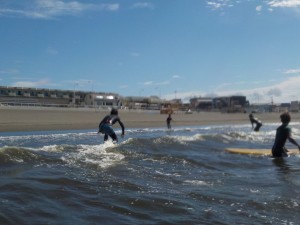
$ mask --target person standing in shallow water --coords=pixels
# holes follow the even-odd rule
[[[272,156],[277,158],[278,157],[284,157],[288,156],[288,151],[285,147],[286,140],[288,140],[293,144],[298,147],[298,148],[300,152],[300,147],[299,145],[294,138],[292,138],[291,128],[288,126],[291,119],[290,114],[287,112],[281,114],[280,117],[282,124],[282,125],[277,128],[276,133],[275,140],[274,144],[272,148]]]
[[[258,119],[254,117],[252,113],[248,115],[250,116],[249,117],[252,127],[252,129],[257,132],[258,132],[261,126],[262,126],[262,122],[258,120]],[[254,128],[254,124],[256,124],[255,126]]]
[[[172,119],[171,114],[169,114],[166,120],[168,130],[169,129],[171,129],[171,121]]]
[[[109,136],[111,137],[113,141],[117,142],[118,140],[117,136],[115,133],[115,132],[112,127],[116,122],[118,122],[122,129],[122,137],[124,137],[125,133],[125,129],[124,125],[121,121],[118,115],[118,110],[113,108],[111,111],[110,115],[106,115],[102,120],[99,125],[99,129],[98,133],[100,133],[104,134],[104,141],[105,143],[108,139],[108,135]]]

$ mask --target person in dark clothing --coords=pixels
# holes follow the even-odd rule
[[[172,118],[170,113],[166,120],[168,130],[169,129],[171,129],[171,122]]]
[[[250,115],[249,113],[249,117],[252,127],[252,129],[257,132],[258,132],[261,126],[262,126],[262,122],[258,120],[258,119],[254,117],[252,113]],[[256,124],[256,125],[254,129],[254,124]]]
[[[284,112],[286,113],[281,114],[280,117],[282,124],[282,125],[277,128],[276,133],[275,140],[274,144],[272,148],[272,156],[275,157],[284,157],[288,156],[288,151],[285,147],[286,140],[288,140],[293,144],[297,146],[300,151],[300,147],[299,145],[293,137],[292,139],[291,129],[288,125],[291,119],[290,115],[288,112]]]
[[[108,136],[110,136],[111,137],[113,141],[117,142],[118,140],[117,136],[114,131],[112,127],[116,122],[118,122],[122,129],[122,137],[124,137],[125,133],[125,129],[124,125],[121,121],[118,115],[118,110],[113,108],[111,111],[110,115],[106,115],[102,120],[99,125],[99,129],[98,133],[100,133],[104,134],[104,142],[108,140]]]

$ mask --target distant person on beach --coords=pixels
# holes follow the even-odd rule
[[[260,121],[255,117],[254,117],[252,113],[251,114],[250,112],[249,117],[252,127],[252,129],[257,132],[258,132],[261,126],[262,126],[262,122]],[[254,124],[256,124],[255,126],[254,128]]]
[[[285,148],[285,144],[287,139],[293,144],[297,146],[300,152],[300,147],[299,145],[294,138],[292,138],[291,128],[288,125],[291,119],[290,114],[287,112],[286,112],[282,114],[281,113],[280,117],[282,124],[282,125],[278,127],[276,131],[276,135],[274,144],[272,148],[272,156],[275,157],[285,157],[289,155],[287,154],[288,150]]]
[[[171,114],[169,114],[166,120],[168,130],[169,129],[171,129],[171,121],[172,119]]]
[[[99,125],[99,129],[98,133],[100,133],[104,134],[104,141],[105,143],[108,139],[108,136],[110,136],[115,143],[116,141],[117,143],[118,139],[112,127],[116,122],[118,122],[122,129],[122,137],[124,137],[125,132],[125,128],[118,115],[118,110],[113,108],[110,113],[110,115],[106,115],[102,120]]]

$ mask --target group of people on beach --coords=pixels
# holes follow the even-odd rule
[[[289,126],[290,120],[291,122],[291,117],[289,113],[285,112],[280,115],[280,117],[282,124],[277,128],[276,133],[275,140],[272,149],[272,156],[276,158],[279,157],[284,157],[288,156],[288,151],[285,146],[286,141],[289,140],[293,144],[298,147],[300,152],[300,146],[297,142],[292,136],[291,128]],[[125,129],[124,125],[120,119],[118,115],[118,110],[113,108],[110,113],[110,114],[105,116],[101,121],[99,125],[99,129],[98,133],[104,134],[104,142],[108,140],[108,136],[112,138],[113,142],[117,142],[118,140],[117,136],[115,132],[112,127],[117,121],[121,127],[122,131],[121,137],[124,137],[125,133]],[[253,116],[252,112],[249,117],[253,130],[257,132],[259,131],[263,124],[260,120]],[[166,120],[168,130],[171,129],[171,124],[172,118],[170,113]]]
[[[291,122],[291,117],[289,113],[285,112],[280,115],[280,117],[282,124],[277,128],[276,133],[275,140],[272,149],[272,156],[275,158],[288,156],[288,151],[285,146],[286,141],[288,140],[293,144],[298,147],[298,148],[300,152],[300,146],[297,142],[292,136],[291,128],[289,126],[290,120]],[[252,126],[252,129],[257,132],[258,132],[262,125],[262,122],[255,117],[254,117],[252,113],[248,115]]]

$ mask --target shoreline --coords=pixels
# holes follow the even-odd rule
[[[67,130],[82,130],[93,129],[98,130],[99,123],[105,115],[109,114],[109,110],[81,109],[42,108],[0,107],[0,132],[36,131]],[[234,124],[248,124],[251,126],[248,115],[247,113],[231,113],[209,112],[194,112],[191,114],[187,114],[180,112],[176,112],[172,116],[171,124],[173,128],[177,126],[227,125]],[[162,127],[166,127],[166,122],[167,114],[161,114],[157,111],[119,110],[119,115],[126,128],[141,128]],[[280,113],[259,113],[253,115],[264,123],[280,123]],[[290,122],[300,122],[300,113],[291,113],[292,121]],[[115,128],[119,128],[119,125],[115,123]]]

